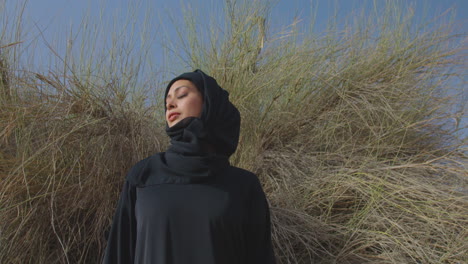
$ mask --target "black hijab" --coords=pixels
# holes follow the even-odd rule
[[[203,108],[201,117],[187,117],[171,127],[166,126],[166,133],[171,139],[171,143],[166,152],[155,155],[146,159],[134,166],[131,173],[132,177],[140,186],[166,183],[181,184],[200,182],[208,180],[229,166],[229,158],[236,150],[238,143],[240,128],[240,115],[238,110],[229,100],[229,93],[220,87],[215,79],[199,70],[184,73],[173,79],[167,86],[164,98],[164,102],[171,86],[175,81],[183,79],[191,81],[200,91],[203,97]]]
[[[209,145],[214,148],[216,153],[220,155],[230,156],[235,152],[238,143],[240,128],[240,115],[238,110],[229,100],[229,93],[220,87],[214,78],[197,69],[193,72],[184,73],[173,79],[168,85],[165,92],[164,103],[171,86],[175,82],[182,79],[191,81],[196,86],[203,96],[203,110],[200,118],[186,118],[170,128],[166,124],[166,131],[171,140],[171,145],[170,150],[175,148],[179,151],[186,151],[179,148],[188,143],[192,143],[191,148],[204,148],[205,145]]]

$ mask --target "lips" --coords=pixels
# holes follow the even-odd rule
[[[175,113],[170,113],[168,116],[168,121],[171,122],[178,118],[178,117],[180,114],[181,113],[173,112]]]

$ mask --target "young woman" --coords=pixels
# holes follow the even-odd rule
[[[129,171],[120,197],[109,234],[103,263],[192,264],[270,264],[275,262],[270,232],[271,228],[269,206],[259,180],[253,173],[230,165],[228,158],[235,152],[238,143],[240,126],[240,113],[229,100],[229,94],[217,84],[216,80],[199,70],[179,75],[168,84],[165,94],[166,131],[171,140],[171,144],[166,152],[158,153],[139,162]]]

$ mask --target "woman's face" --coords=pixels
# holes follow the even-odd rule
[[[169,127],[171,127],[178,123],[181,120],[188,117],[200,117],[202,112],[203,106],[203,99],[201,94],[195,85],[191,81],[185,80],[178,80],[172,84],[168,92],[166,99],[166,120]]]

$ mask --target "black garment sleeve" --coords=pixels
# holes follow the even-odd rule
[[[120,197],[115,214],[114,215],[110,231],[109,232],[106,248],[103,261],[104,264],[130,264],[134,262],[135,247],[136,241],[136,224],[134,208],[135,208],[135,187],[130,184],[128,180],[124,184]]]
[[[255,264],[275,264],[276,262],[271,237],[271,231],[270,212],[268,202],[260,183],[256,176],[251,190],[250,199],[249,218],[248,222],[247,247],[248,255],[247,253],[248,263]]]

